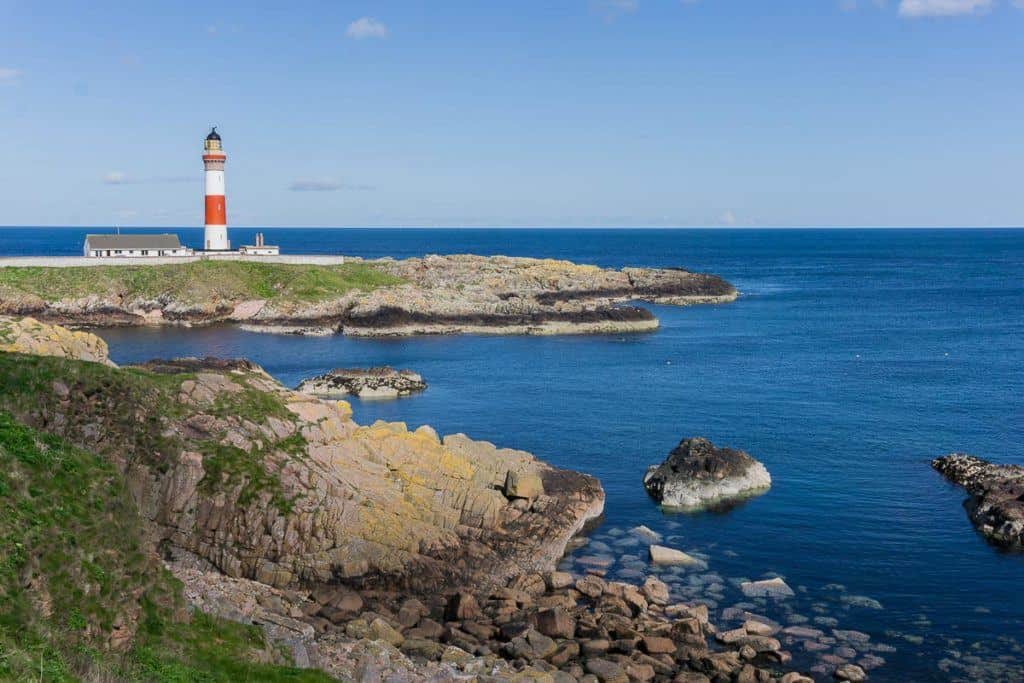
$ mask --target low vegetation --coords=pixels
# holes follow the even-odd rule
[[[118,471],[104,458],[72,446],[57,437],[28,428],[6,413],[0,413],[0,546],[5,549],[0,561],[0,680],[35,681],[328,681],[324,674],[289,667],[281,654],[266,642],[260,629],[186,611],[179,584],[161,565],[146,540],[144,526]]]
[[[370,264],[312,265],[231,261],[199,261],[179,264],[69,267],[0,267],[0,298],[29,295],[47,302],[96,296],[128,300],[138,299],[155,300],[163,298],[185,303],[263,299],[282,302],[307,302],[331,299],[353,290],[367,291],[381,287],[399,284],[403,281]]]

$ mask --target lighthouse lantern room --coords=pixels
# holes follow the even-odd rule
[[[221,138],[214,127],[205,139],[203,158],[205,170],[205,216],[204,249],[208,251],[226,251],[231,249],[227,234],[224,167],[227,157],[223,150]]]

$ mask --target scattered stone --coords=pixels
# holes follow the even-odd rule
[[[740,588],[744,595],[748,597],[764,597],[785,598],[792,597],[796,594],[781,578],[777,577],[771,579],[758,581],[750,581],[741,583]]]
[[[852,664],[846,663],[838,666],[833,674],[836,679],[840,681],[848,681],[851,683],[858,683],[867,680],[867,674],[859,666]]]
[[[878,601],[867,596],[853,595],[844,595],[839,598],[842,602],[851,606],[879,610],[883,609],[882,604]]]
[[[459,621],[471,619],[475,619],[482,616],[480,606],[476,599],[472,594],[464,592],[454,594],[450,597],[445,608],[445,619],[449,621]]]
[[[651,603],[659,605],[667,605],[670,598],[670,593],[668,585],[655,577],[648,577],[645,581],[641,589],[645,598]]]
[[[662,535],[645,526],[641,525],[630,529],[631,533],[648,542],[649,543],[660,543],[662,539]]]
[[[555,638],[571,639],[575,636],[576,622],[563,608],[554,608],[542,611],[537,614],[537,629],[544,635]]]
[[[587,660],[585,665],[586,671],[596,676],[601,683],[628,683],[629,679],[622,667],[611,661],[599,658],[591,658]]]
[[[659,565],[684,566],[696,566],[704,564],[701,561],[681,551],[674,549],[658,545],[651,545],[649,549],[650,558],[653,563]]]

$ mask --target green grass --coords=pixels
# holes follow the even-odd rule
[[[113,368],[95,363],[52,357],[0,353],[0,410],[7,410],[29,424],[42,428],[50,424],[58,412],[63,420],[59,432],[78,444],[97,441],[88,432],[105,435],[98,453],[145,465],[163,473],[186,446],[203,453],[205,474],[200,486],[204,492],[237,491],[237,504],[250,505],[263,491],[270,492],[270,503],[283,514],[290,512],[295,501],[284,493],[278,472],[269,467],[268,456],[275,449],[294,457],[304,454],[307,443],[300,433],[246,450],[220,442],[223,435],[186,444],[179,438],[165,434],[168,420],[179,420],[196,410],[227,419],[243,420],[262,425],[271,416],[286,422],[296,420],[279,395],[249,386],[246,378],[229,375],[240,390],[218,394],[211,407],[190,408],[176,400],[182,383],[195,375],[155,373],[136,368]],[[54,387],[58,382],[69,389],[69,399],[59,410],[55,406],[57,399]]]
[[[72,446],[57,437],[28,428],[6,413],[0,413],[0,546],[5,550],[0,557],[0,680],[29,681],[121,680],[126,681],[281,681],[318,682],[331,680],[321,673],[294,669],[264,641],[260,629],[185,611],[180,585],[159,563],[146,538],[145,527],[118,471],[104,458]],[[109,650],[108,637],[116,623],[138,624],[129,648],[116,652]],[[259,663],[275,655],[279,665]]]
[[[95,295],[131,299],[139,298],[152,300],[163,298],[185,303],[200,303],[261,299],[282,302],[312,302],[333,299],[353,290],[369,291],[376,288],[400,284],[402,280],[386,273],[371,264],[355,263],[329,266],[231,261],[199,261],[182,264],[68,267],[9,267],[0,269],[0,298],[18,294],[35,296],[49,302]]]

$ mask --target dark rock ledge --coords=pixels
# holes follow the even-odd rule
[[[325,398],[334,398],[352,395],[362,398],[394,398],[425,390],[427,386],[420,375],[410,370],[399,370],[386,366],[367,368],[340,368],[302,381],[295,390],[299,392]]]
[[[980,533],[995,544],[1019,549],[1024,548],[1024,467],[1016,465],[998,465],[968,454],[955,453],[932,460],[932,467],[949,480],[964,487],[971,496],[963,503],[970,518]]]

